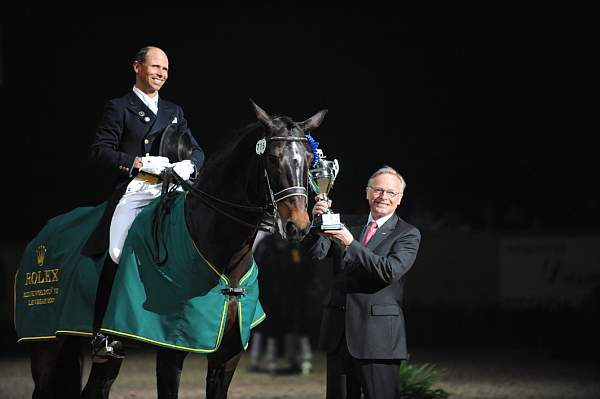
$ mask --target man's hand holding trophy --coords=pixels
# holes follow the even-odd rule
[[[342,229],[343,225],[340,221],[340,215],[329,209],[330,202],[328,195],[332,188],[335,180],[339,172],[339,164],[337,159],[332,161],[327,160],[321,149],[317,149],[318,159],[314,167],[309,170],[309,180],[311,187],[323,203],[317,203],[315,210],[317,213],[313,219],[311,228],[320,231],[338,230]]]
[[[355,240],[353,236],[340,220],[340,215],[333,212],[330,208],[331,204],[328,195],[339,172],[339,165],[337,160],[331,161],[325,159],[322,150],[316,148],[317,158],[313,168],[309,170],[309,181],[313,190],[317,195],[317,202],[313,209],[313,220],[311,229],[324,236],[335,241],[341,245],[347,247]]]

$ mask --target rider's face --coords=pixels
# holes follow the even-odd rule
[[[166,54],[161,50],[157,48],[152,48],[147,53],[145,61],[142,63],[136,61],[134,64],[134,70],[136,74],[136,86],[142,91],[152,97],[159,91],[168,78],[169,63]]]

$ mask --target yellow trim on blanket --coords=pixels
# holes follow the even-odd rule
[[[241,286],[244,282],[246,280],[250,277],[256,264],[254,260],[255,259],[252,259],[252,263],[250,268],[240,280],[238,284],[238,286]]]
[[[250,329],[254,328],[254,327],[262,322],[266,318],[266,314],[263,312],[262,316],[250,325]],[[247,347],[248,349],[250,338],[246,343],[244,347],[244,350],[247,350]]]
[[[94,334],[90,332],[86,332],[67,330],[57,330],[56,333],[57,334],[79,335],[86,336],[91,336]]]
[[[92,336],[93,334],[89,332],[85,332],[69,330],[56,330],[55,335],[49,336],[28,337],[24,337],[17,340],[17,343],[24,341],[39,340],[43,340],[56,339],[59,334],[75,335],[86,336]]]
[[[194,247],[201,258],[207,263],[214,273],[228,285],[230,284],[230,283],[226,276],[225,276],[221,273],[206,259],[197,247],[191,235],[187,226],[187,223],[184,223],[184,226],[187,232],[187,234]],[[185,200],[188,194],[187,190],[184,195],[185,196],[184,201],[184,206],[185,204]]]
[[[118,331],[106,328],[101,328],[101,332],[102,331],[114,334],[131,338],[141,341],[177,349],[186,350],[191,352],[202,353],[210,353],[216,351],[220,345],[223,333],[224,327],[224,320],[227,313],[228,303],[227,301],[224,301],[224,305],[220,324],[219,328],[219,332],[215,346],[213,349],[200,349],[192,348],[170,344],[154,340],[144,337],[128,333]]]
[[[17,340],[17,343],[19,343],[23,341],[43,340],[45,340],[56,339],[56,335],[52,336],[47,336],[29,337],[24,337]]]
[[[250,327],[251,329],[255,327],[255,326],[259,324],[266,319],[266,315],[264,312],[263,315],[258,319],[255,322],[251,323]]]
[[[17,286],[16,288],[18,275],[20,271],[20,268],[17,268],[14,278],[13,295],[13,325],[16,331],[16,300],[17,294],[16,296]]]
[[[220,345],[220,344],[222,337],[224,331],[225,325],[226,316],[228,312],[228,304],[229,306],[228,300],[224,300],[224,305],[221,319],[220,323],[219,332],[217,339],[217,340],[215,347],[215,351]]]

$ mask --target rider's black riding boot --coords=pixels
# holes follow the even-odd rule
[[[94,335],[92,341],[92,356],[95,361],[104,361],[106,357],[124,358],[120,341],[113,341],[108,337],[100,333],[101,326],[109,301],[112,288],[118,265],[107,255],[102,268],[97,287],[94,311],[93,328]]]
[[[105,363],[92,363],[92,367],[86,384],[81,395],[81,399],[108,399],[109,397],[110,390],[118,375],[122,363],[121,359],[110,358]]]
[[[181,373],[183,368],[183,364],[184,360],[187,355],[187,352],[180,351],[157,347],[156,371],[158,399],[177,399]]]
[[[206,399],[226,399],[229,386],[231,382],[235,370],[227,371],[223,368],[210,368],[210,365],[207,372],[206,393]]]

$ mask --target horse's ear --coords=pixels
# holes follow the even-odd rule
[[[328,110],[326,109],[320,111],[316,114],[310,118],[304,121],[299,123],[300,128],[305,132],[308,131],[316,129],[322,122]]]
[[[258,120],[268,127],[271,128],[273,127],[273,123],[272,120],[268,114],[261,108],[250,98],[250,102],[251,102],[253,106]]]

